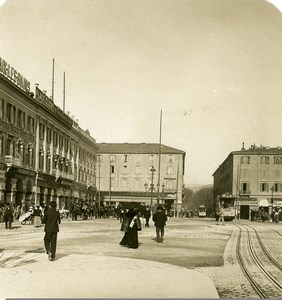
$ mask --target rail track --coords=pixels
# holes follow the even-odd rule
[[[239,233],[236,251],[238,261],[243,272],[256,292],[259,298],[281,298],[282,292],[282,266],[277,256],[272,255],[271,249],[271,245],[266,245],[259,233],[254,227],[247,225],[236,225],[240,231]],[[281,239],[280,233],[275,230],[271,232],[276,236],[273,240],[274,243],[276,238]]]

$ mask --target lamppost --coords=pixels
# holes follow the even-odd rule
[[[273,201],[274,203],[273,194],[273,193],[275,189],[273,184],[271,188],[272,195],[271,200],[270,213],[270,217],[271,219],[273,208]]]
[[[101,160],[99,159],[101,159],[101,155],[99,153],[98,156],[98,177],[99,175],[98,180],[98,205],[99,215],[100,213],[100,169],[101,163],[100,165]]]
[[[164,191],[165,185],[163,182],[162,187],[162,205],[164,205]]]
[[[151,182],[150,186],[151,194],[151,199],[150,206],[152,212],[153,198],[154,182],[153,184],[154,176],[155,169],[153,165],[150,169],[151,175]]]

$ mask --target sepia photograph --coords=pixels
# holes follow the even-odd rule
[[[209,299],[280,299],[282,294],[282,37],[282,0],[0,0],[0,300],[17,299]]]

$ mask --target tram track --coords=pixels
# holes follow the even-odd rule
[[[260,298],[277,298],[281,297],[282,291],[282,279],[280,274],[282,274],[282,267],[276,259],[274,259],[264,245],[256,229],[250,226],[235,225],[240,229],[239,233],[236,250],[237,257],[240,267],[253,288]]]

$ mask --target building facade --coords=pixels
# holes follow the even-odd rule
[[[182,193],[185,159],[185,152],[165,145],[142,143],[98,143],[99,147],[97,161],[97,181],[98,197],[104,204],[117,206],[120,203],[127,203],[135,202],[153,206],[158,203],[166,205],[170,209],[180,209],[182,202]]]
[[[91,137],[89,131],[81,129],[76,121],[54,104],[52,99],[36,85],[34,93],[30,91],[30,83],[12,67],[0,58],[0,170],[0,202],[10,202],[15,206],[27,206],[38,204],[43,205],[54,199],[60,207],[69,208],[72,203],[82,200],[91,202],[95,201],[96,190],[95,175],[97,152],[97,147],[95,139]]]
[[[248,149],[244,149],[244,144],[241,150],[231,152],[221,165],[217,169],[213,174],[214,180],[214,199],[219,195],[227,193],[236,197],[236,203],[235,207],[241,218],[248,219],[250,214],[250,209],[257,209],[261,200],[267,200],[271,209],[276,206],[282,207],[282,148],[280,147],[273,148],[261,146],[262,147],[252,146]]]

